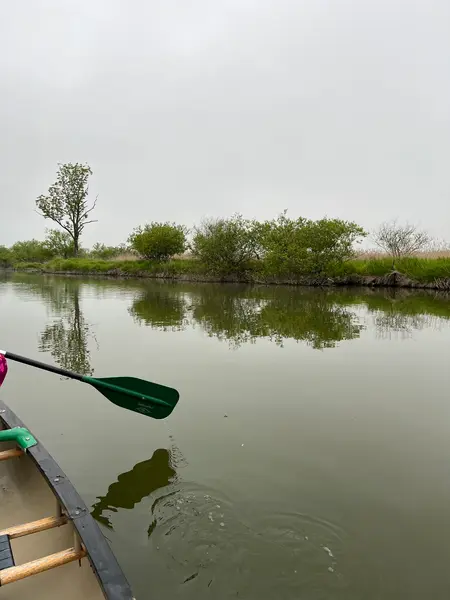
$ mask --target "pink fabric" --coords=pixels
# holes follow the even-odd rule
[[[7,363],[5,356],[4,356],[0,354],[0,386],[1,386],[6,376],[8,368]]]

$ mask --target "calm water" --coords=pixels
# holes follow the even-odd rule
[[[138,598],[349,600],[449,599],[450,593],[450,297],[401,291],[351,290],[347,291],[63,279],[0,274],[0,347],[85,373],[138,376],[176,387],[182,398],[169,419],[158,422],[116,407],[90,387],[12,363],[1,396],[38,435],[74,483],[104,530]]]

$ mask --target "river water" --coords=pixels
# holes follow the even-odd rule
[[[385,600],[448,599],[450,595],[450,371],[449,367],[450,307],[449,296],[400,290],[330,290],[61,278],[17,274],[0,276],[0,347],[97,377],[129,374],[178,388],[181,401],[168,419],[159,422],[114,406],[88,386],[11,362],[1,396],[36,434],[70,477],[109,539],[138,599],[163,598],[207,599]]]

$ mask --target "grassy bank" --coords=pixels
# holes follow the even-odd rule
[[[450,258],[446,257],[432,258],[410,257],[398,260],[395,266],[396,270],[408,278],[418,282],[426,283],[430,283],[438,279],[443,279],[450,278]],[[393,271],[392,259],[388,257],[383,258],[369,259],[360,259],[344,263],[333,272],[329,276],[334,277],[342,275],[356,275],[382,277],[387,275]]]
[[[61,272],[85,274],[89,273],[131,276],[159,276],[163,274],[170,276],[175,276],[185,274],[203,273],[204,269],[198,261],[192,260],[174,259],[163,263],[155,261],[143,260],[108,260],[81,258],[72,258],[70,259],[56,259],[42,264],[36,263],[15,263],[14,268],[18,270],[29,269],[33,269],[40,270],[44,272],[56,273]]]
[[[349,283],[370,283],[376,285],[377,281],[368,281],[372,278],[384,278],[380,285],[392,274],[392,259],[386,257],[371,259],[357,259],[340,264],[328,272],[320,274],[307,273],[297,274],[269,272],[263,262],[254,262],[244,271],[240,273],[217,274],[210,272],[200,261],[193,259],[179,259],[161,263],[153,261],[133,260],[122,261],[118,260],[70,259],[56,259],[46,263],[18,263],[13,267],[17,270],[33,270],[49,273],[106,275],[120,277],[162,277],[189,280],[241,281],[275,283],[306,283],[310,280],[312,284],[331,278],[336,284]],[[430,286],[442,287],[443,281],[447,280],[450,287],[450,258],[403,258],[396,263],[396,271],[402,274],[407,285],[406,279],[414,283]],[[397,277],[396,285],[401,285],[401,278]]]

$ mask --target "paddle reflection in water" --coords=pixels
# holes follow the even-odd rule
[[[156,450],[151,458],[135,465],[130,471],[120,474],[115,482],[110,485],[105,496],[98,496],[98,502],[93,504],[91,514],[96,520],[111,529],[113,528],[110,518],[103,514],[108,511],[116,513],[119,508],[131,510],[137,504],[156,491],[167,486],[176,480],[176,472],[172,465],[171,454],[168,450],[161,448]]]

